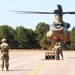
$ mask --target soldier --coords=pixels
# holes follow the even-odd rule
[[[55,60],[60,60],[59,55],[59,50],[58,43],[56,43],[56,45],[54,47],[53,52],[55,52]]]
[[[60,42],[58,43],[59,53],[60,56],[60,53],[63,61],[63,57],[62,46]]]
[[[0,45],[1,51],[1,63],[2,61],[1,68],[3,72],[4,64],[5,66],[7,71],[9,71],[8,67],[9,69],[9,46],[6,42],[6,39],[4,37],[2,40],[2,44]]]

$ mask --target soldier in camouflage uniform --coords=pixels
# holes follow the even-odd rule
[[[59,55],[60,54],[58,44],[57,42],[56,45],[54,47],[53,52],[55,52],[55,60],[60,60]]]
[[[60,42],[58,44],[59,51],[59,55],[61,55],[63,61],[63,57],[62,46]]]
[[[5,64],[5,66],[7,71],[9,71],[8,67],[9,69],[9,46],[6,42],[6,41],[5,37],[3,40],[2,38],[2,44],[0,45],[1,51],[1,62],[2,62],[1,66],[2,72]]]

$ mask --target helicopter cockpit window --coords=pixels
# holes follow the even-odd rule
[[[64,24],[61,23],[60,26],[64,27]]]
[[[62,23],[58,24],[54,23],[51,25],[54,27],[59,26],[64,27],[64,24]]]

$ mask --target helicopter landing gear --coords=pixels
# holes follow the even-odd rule
[[[69,39],[67,42],[67,45],[71,46],[69,45],[71,45],[71,41]]]
[[[48,39],[46,42],[46,43],[49,47],[51,45],[51,41]]]

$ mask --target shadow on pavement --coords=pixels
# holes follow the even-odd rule
[[[13,69],[15,70],[8,70],[11,71],[34,71],[32,70],[19,70]]]

